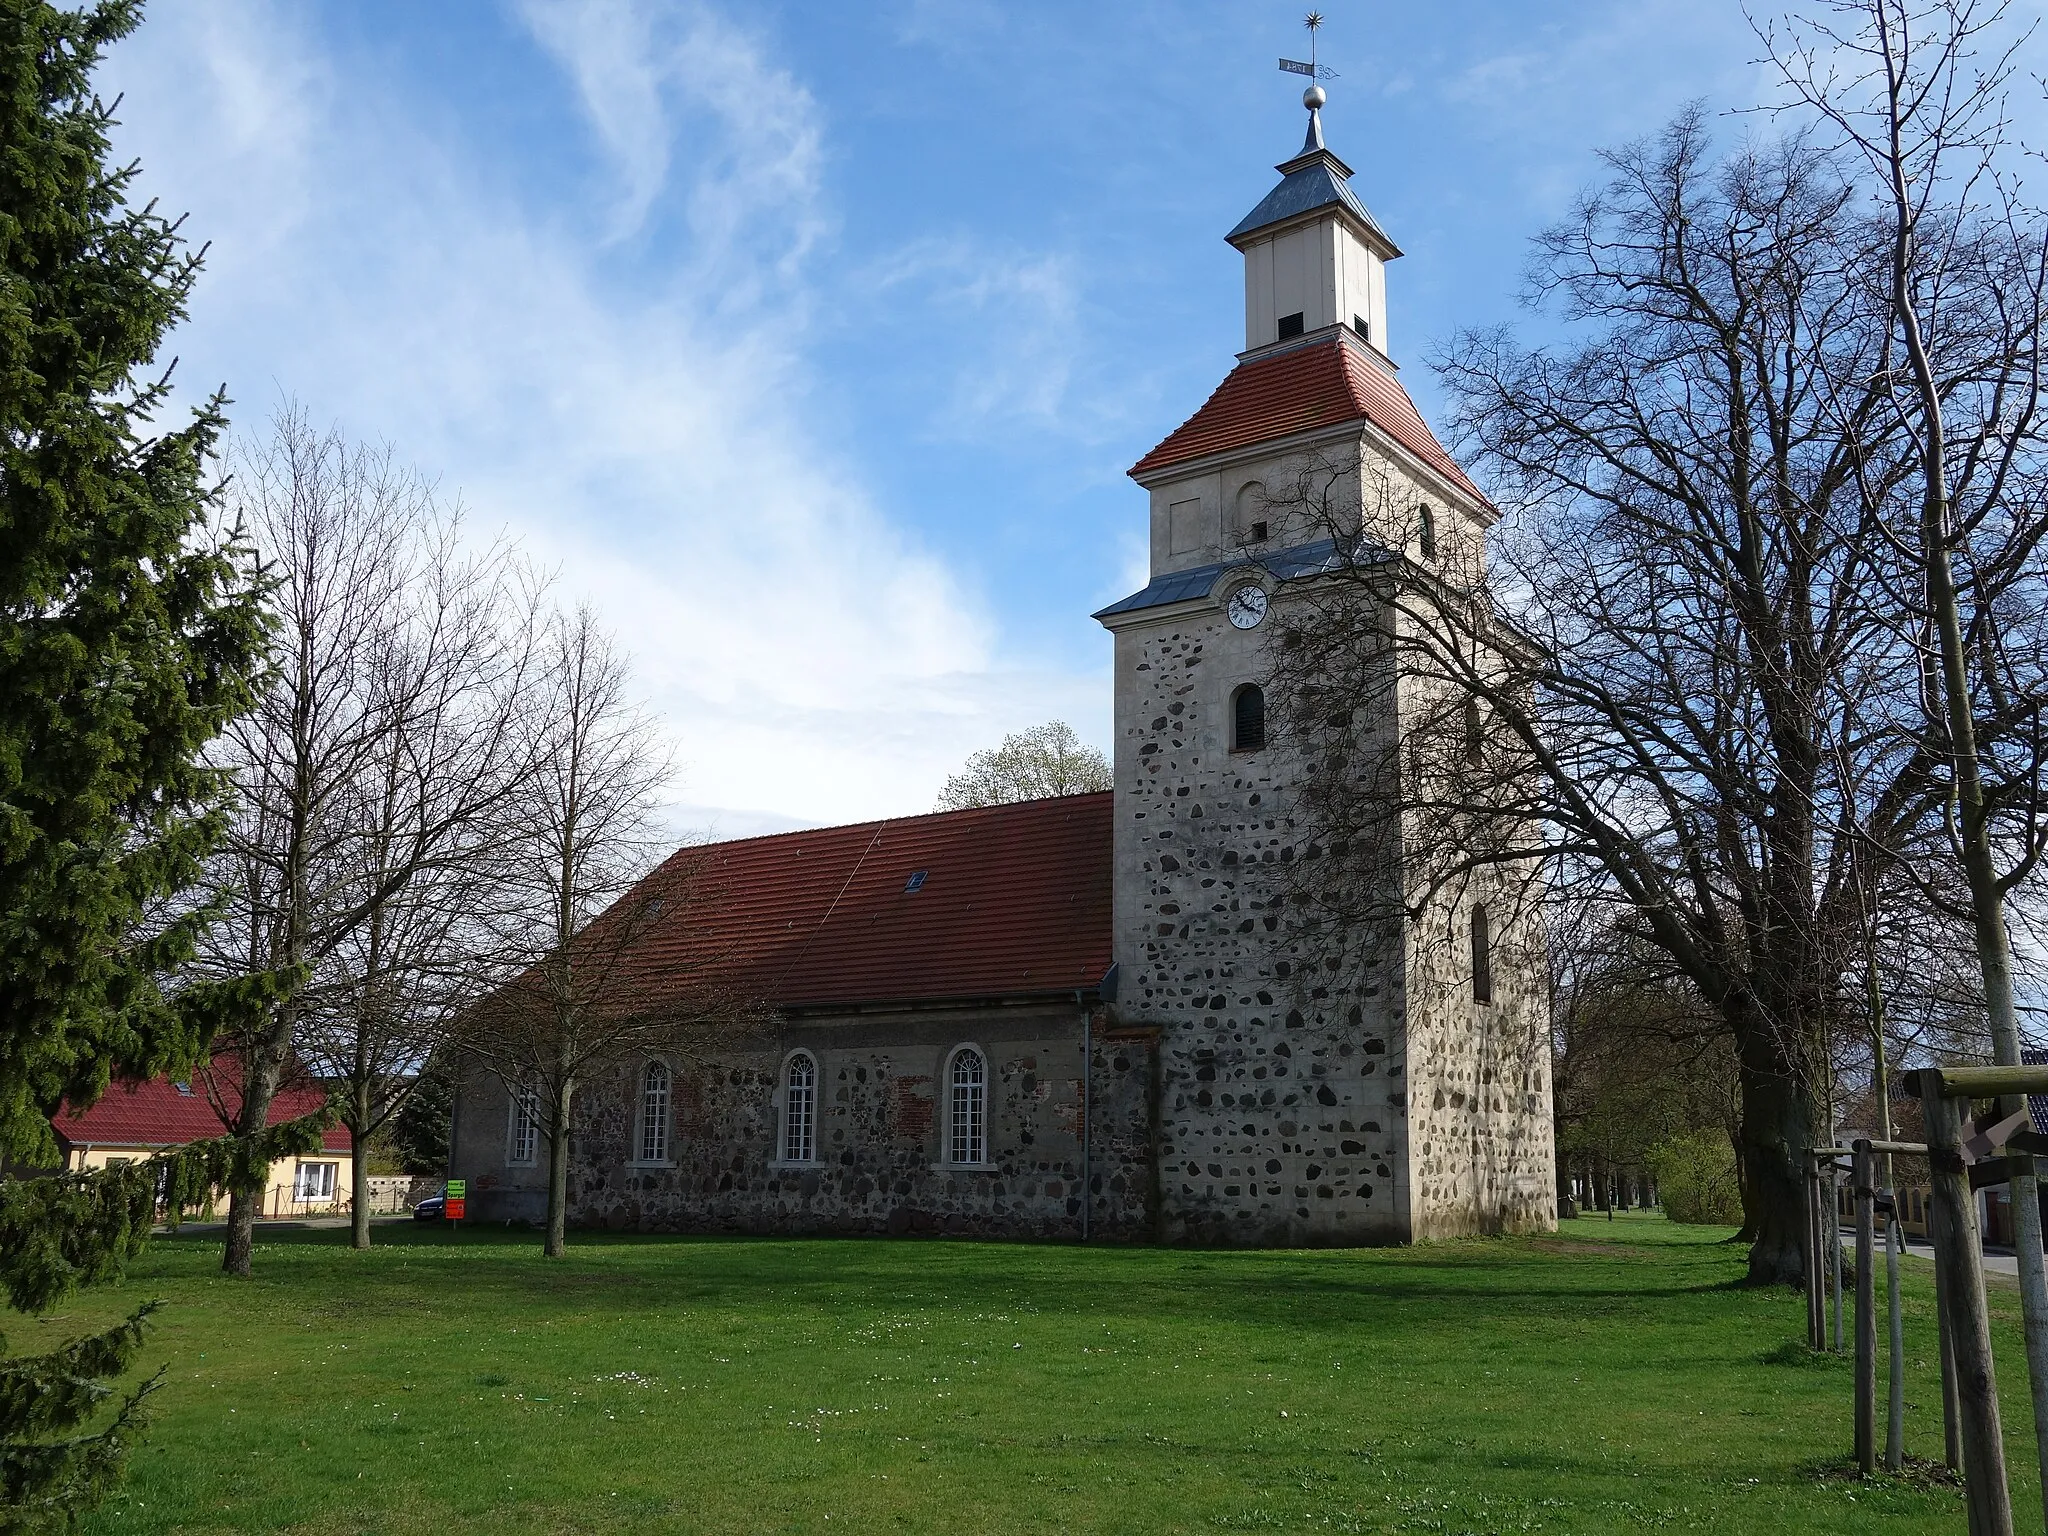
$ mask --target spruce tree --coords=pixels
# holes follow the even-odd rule
[[[56,1151],[46,1118],[63,1101],[90,1103],[110,1080],[190,1068],[221,1024],[266,1000],[267,978],[208,988],[178,982],[206,913],[187,896],[221,830],[221,783],[198,762],[201,750],[248,701],[264,638],[262,604],[235,546],[215,536],[208,486],[225,400],[217,395],[175,431],[153,425],[170,401],[158,350],[183,312],[200,264],[174,221],[130,200],[136,168],[109,163],[111,112],[91,91],[101,52],[140,21],[136,0],[111,0],[74,12],[31,0],[0,0],[0,1164],[50,1165]],[[0,1358],[0,1531],[58,1528],[73,1522],[117,1477],[142,1393],[100,1419],[141,1339],[147,1308],[116,1329],[38,1357]],[[16,1309],[45,1310],[77,1285],[112,1277],[147,1233],[163,1187],[176,1199],[305,1138],[306,1126],[98,1175],[0,1182],[0,1286]]]

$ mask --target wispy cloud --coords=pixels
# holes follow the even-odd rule
[[[132,99],[124,146],[143,155],[151,189],[186,207],[220,253],[181,344],[204,375],[230,378],[252,429],[272,393],[289,392],[359,436],[386,438],[463,494],[480,531],[508,525],[542,560],[560,566],[565,593],[592,596],[634,653],[685,766],[679,795],[744,830],[766,813],[812,820],[921,809],[964,754],[1016,725],[1096,708],[1092,679],[1003,671],[983,605],[876,504],[851,457],[810,426],[806,404],[816,387],[800,318],[813,299],[808,263],[833,225],[818,109],[751,34],[704,6],[671,12],[594,1],[524,13],[602,152],[594,176],[610,216],[595,230],[553,206],[526,206],[443,123],[361,74],[335,82],[289,7],[243,3],[232,24],[161,27],[117,62]],[[673,261],[619,271],[619,241],[656,225],[676,244]],[[246,178],[220,173],[212,158],[222,143],[247,160]]]

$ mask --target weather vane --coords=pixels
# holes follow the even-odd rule
[[[1304,25],[1309,34],[1311,45],[1311,59],[1306,63],[1285,58],[1279,59],[1278,68],[1283,71],[1309,76],[1312,80],[1335,78],[1337,73],[1317,63],[1317,36],[1324,19],[1320,12],[1312,11],[1305,18]]]

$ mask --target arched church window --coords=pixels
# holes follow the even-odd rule
[[[1234,500],[1234,526],[1241,543],[1258,543],[1268,538],[1267,497],[1263,483],[1254,479],[1239,487]]]
[[[1232,751],[1254,751],[1262,749],[1266,743],[1265,704],[1262,688],[1255,684],[1246,684],[1237,689],[1232,697]]]
[[[1464,755],[1467,766],[1477,768],[1483,764],[1484,726],[1481,706],[1477,698],[1467,698],[1463,712]]]
[[[671,1092],[669,1067],[656,1060],[648,1064],[643,1077],[639,1116],[638,1161],[645,1163],[663,1163],[668,1159]]]
[[[516,1165],[531,1165],[535,1160],[537,1145],[539,1110],[537,1084],[530,1073],[521,1077],[510,1096],[510,1122],[508,1138],[508,1163]]]
[[[948,1074],[948,1161],[955,1164],[980,1164],[987,1161],[986,1110],[987,1098],[987,1072],[984,1056],[973,1046],[962,1046],[952,1057]]]
[[[1473,999],[1478,1003],[1489,1004],[1493,1001],[1490,943],[1490,919],[1485,907],[1475,907],[1470,918],[1470,933]]]
[[[1419,509],[1419,549],[1424,558],[1434,560],[1437,554],[1437,535],[1435,514],[1431,507],[1424,503]]]
[[[782,1160],[794,1163],[808,1163],[815,1160],[815,1128],[817,1073],[816,1060],[807,1052],[799,1051],[790,1055],[784,1072],[783,1135]]]

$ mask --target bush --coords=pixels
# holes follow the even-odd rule
[[[1673,1137],[1650,1151],[1646,1161],[1657,1182],[1662,1207],[1670,1220],[1683,1223],[1721,1225],[1740,1224],[1741,1196],[1733,1148],[1725,1134],[1708,1129]]]

